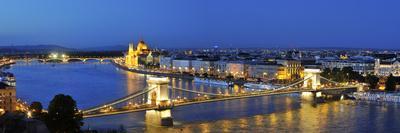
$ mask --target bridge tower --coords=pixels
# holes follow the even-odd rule
[[[156,106],[162,105],[169,104],[170,100],[169,95],[169,90],[168,86],[169,80],[167,77],[149,77],[147,81],[149,88],[149,89],[156,88],[148,92],[148,97],[147,104],[154,105],[158,105]]]
[[[304,78],[308,80],[305,80],[303,86],[306,87],[310,87],[315,90],[317,89],[320,84],[320,76],[321,70],[319,69],[310,68],[306,68],[305,70],[304,68]]]
[[[146,123],[149,125],[173,126],[173,121],[171,115],[171,110],[172,104],[169,95],[169,90],[168,86],[169,80],[167,77],[149,77],[147,81],[149,88],[150,89],[154,89],[148,92],[147,103],[148,104],[159,107],[155,110],[150,110],[146,111]]]

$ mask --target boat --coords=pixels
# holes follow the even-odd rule
[[[220,80],[206,79],[199,78],[195,77],[194,80],[194,82],[207,84],[218,85],[228,86],[228,83],[225,81]]]
[[[263,89],[271,90],[275,88],[277,87],[269,84],[265,84],[259,83],[260,84],[252,83],[245,83],[244,86],[248,88]]]

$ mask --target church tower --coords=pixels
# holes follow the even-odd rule
[[[129,43],[129,48],[127,54],[125,56],[125,65],[130,68],[135,68],[139,67],[139,60],[144,60],[145,62],[147,61],[146,58],[150,51],[150,50],[147,45],[143,40],[140,40],[136,48],[135,47],[133,43]],[[151,54],[150,57],[152,57]]]
[[[134,49],[134,45],[131,41],[131,43],[129,43],[129,47],[128,52],[125,58],[125,65],[128,67],[136,67],[138,64],[137,54],[135,50]]]

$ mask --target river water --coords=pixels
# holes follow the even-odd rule
[[[111,129],[118,129],[121,125],[130,132],[243,132],[354,132],[400,132],[400,105],[393,103],[358,102],[346,100],[316,104],[300,100],[298,94],[288,95],[269,96],[210,103],[201,104],[172,108],[172,116],[174,120],[174,127],[160,127],[156,125],[149,124],[146,119],[146,112],[140,112],[95,118],[85,119],[83,129],[98,129],[102,130]],[[54,95],[61,93],[71,95],[77,102],[79,108],[84,109],[110,101],[130,94],[145,88],[147,85],[146,81],[147,75],[140,74],[129,72],[119,69],[108,63],[102,64],[94,62],[88,63],[54,64],[27,63],[19,62],[7,70],[15,74],[17,82],[17,96],[22,99],[29,102],[35,101],[39,101],[46,107]],[[230,89],[219,86],[213,86],[205,85],[186,80],[176,79],[171,79],[170,85],[175,87],[192,89],[201,91],[212,92],[233,93],[243,91],[241,88]],[[189,97],[192,94],[182,94]]]

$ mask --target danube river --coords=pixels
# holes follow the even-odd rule
[[[281,95],[279,96],[268,96],[255,98],[200,104],[174,108],[171,112],[174,120],[174,127],[161,127],[146,123],[146,113],[142,112],[95,118],[86,119],[83,129],[106,129],[110,128],[117,129],[122,125],[126,129],[131,132],[139,132],[143,131],[152,132],[308,132],[400,132],[400,104],[388,103],[384,104],[364,102],[358,102],[346,100],[319,104],[314,104],[307,102],[302,102],[297,95]],[[54,64],[56,65],[33,63],[28,64],[20,62],[12,66],[8,71],[15,73],[17,84],[17,96],[22,99],[29,102],[35,101],[39,101],[46,107],[54,95],[61,93],[71,95],[77,102],[79,108],[83,109],[110,101],[140,90],[146,87],[146,75],[133,73],[118,69],[111,64],[88,63]],[[171,79],[170,85],[178,87],[213,92],[233,93],[242,89],[228,89],[224,87],[204,85],[185,80],[177,79]]]

